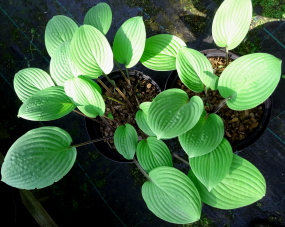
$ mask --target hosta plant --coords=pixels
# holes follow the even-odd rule
[[[109,74],[113,68],[113,58],[127,68],[131,68],[139,61],[148,68],[161,71],[177,69],[181,81],[191,90],[196,92],[216,90],[224,97],[224,101],[210,112],[206,112],[204,108],[205,102],[198,96],[189,97],[185,91],[174,88],[162,92],[150,102],[144,102],[130,108],[134,111],[138,109],[134,117],[140,130],[136,130],[134,125],[126,124],[117,127],[114,134],[114,141],[117,151],[127,159],[133,160],[147,179],[142,188],[142,196],[148,208],[158,217],[168,222],[180,224],[192,223],[200,219],[202,203],[221,209],[234,209],[254,203],[265,195],[266,188],[265,179],[255,166],[243,158],[233,154],[230,143],[224,138],[224,127],[222,119],[216,114],[225,103],[233,110],[244,110],[257,106],[270,96],[279,82],[281,71],[281,61],[272,55],[261,53],[252,54],[241,57],[229,64],[219,78],[214,74],[211,64],[205,56],[196,50],[190,49],[180,38],[166,34],[157,35],[146,39],[144,24],[141,17],[135,17],[128,20],[120,27],[115,36],[112,49],[105,36],[111,24],[112,13],[107,3],[101,3],[88,10],[83,25],[79,27],[70,18],[63,16],[56,16],[47,23],[45,41],[47,50],[51,57],[50,75],[41,69],[29,68],[19,71],[15,76],[14,83],[15,91],[23,103],[17,116],[30,120],[39,121],[47,121],[61,118],[77,108],[88,118],[105,117],[105,105],[101,87],[108,89],[98,77]],[[19,138],[8,151],[1,169],[2,181],[14,187],[26,189],[42,188],[50,185],[64,177],[74,164],[78,145],[72,145],[72,139],[66,131],[57,127],[41,127],[30,131]],[[225,0],[217,11],[213,23],[213,38],[218,46],[226,48],[226,52],[236,47],[244,38],[249,28],[252,10],[251,0]],[[173,167],[172,154],[163,140],[169,139],[178,137],[180,144],[190,159],[186,161],[191,168],[188,175]],[[120,90],[113,81],[109,80],[117,90],[120,94]],[[97,79],[101,86],[91,79]]]

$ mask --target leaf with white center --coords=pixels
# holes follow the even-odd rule
[[[221,95],[225,98],[231,97],[227,102],[228,107],[234,110],[244,110],[253,108],[257,106],[266,100],[273,92],[277,86],[279,82],[281,75],[281,65],[282,61],[272,55],[263,53],[256,53],[243,56],[237,59],[230,64],[226,68],[222,73],[219,79],[218,88]]]
[[[148,125],[147,120],[147,114],[145,114],[142,110],[138,110],[135,117],[136,122],[139,127],[143,132],[149,136],[155,136],[155,135],[151,130]]]
[[[249,205],[261,199],[265,194],[266,190],[266,186],[265,179],[257,168],[252,164],[246,160],[236,155],[233,155],[233,159],[228,175],[217,185],[209,192],[205,186],[200,183],[193,173],[190,171],[188,175],[193,182],[197,188],[200,194],[202,202],[214,207],[221,209],[234,209],[245,206]]]
[[[139,142],[136,153],[138,160],[140,164],[146,172],[150,173],[149,172],[154,169],[161,166],[166,166],[173,167],[172,157],[170,151],[167,146],[163,141],[156,139],[156,137],[149,137],[145,140],[143,140]]]
[[[52,58],[54,53],[61,44],[66,41],[72,39],[73,35],[78,28],[78,27],[74,21],[68,17],[61,15],[57,15],[52,18],[48,23],[45,30],[45,43],[47,51]]]
[[[164,71],[175,70],[176,68],[176,58],[179,50],[182,48],[187,46],[184,41],[177,37],[172,35],[166,34],[160,34],[151,37],[147,39],[146,40],[145,48],[142,56],[140,60],[143,65],[148,68],[159,71]]]
[[[113,53],[108,41],[104,35],[97,29],[90,25],[83,25],[76,31],[71,41],[70,48],[70,54],[71,58],[74,63],[83,74],[85,76],[91,78],[96,79],[104,73],[108,74],[112,71],[113,67]]]
[[[138,142],[138,137],[137,133],[135,129],[132,125],[128,124],[127,124],[119,126],[115,131],[114,136],[114,143],[117,150],[125,159],[132,160],[134,157],[136,149]]]
[[[190,158],[203,155],[208,153],[212,151],[219,145],[223,138],[224,134],[224,126],[223,121],[218,115],[214,114],[209,114],[207,117],[205,110],[196,125],[190,130],[183,134],[178,136],[180,144],[184,150]]]
[[[187,48],[181,48],[178,53],[177,60],[176,58],[176,63],[178,75],[182,82],[191,90],[196,92],[200,92],[204,90],[204,84],[208,89],[209,87],[213,90],[216,90],[217,85],[217,76],[213,74],[212,66],[209,60],[200,52],[193,49]]]
[[[100,3],[88,10],[88,11],[85,16],[84,20],[84,24],[90,25],[95,27],[96,28],[104,35],[107,33],[111,25],[112,21],[112,12],[110,6],[106,3],[102,3],[104,2]]]
[[[165,166],[156,168],[149,173],[151,180],[144,183],[142,187],[142,194],[143,198],[146,203],[147,207],[158,217],[168,222],[172,223],[181,224],[185,224],[194,222],[200,219],[201,213],[201,202],[200,198],[199,193],[193,183],[185,174],[178,170],[172,167],[167,167]]]
[[[6,155],[1,169],[2,181],[13,187],[30,190],[37,188],[37,189],[46,187],[58,181],[67,174],[75,163],[76,155],[76,148],[70,146],[72,139],[68,133],[62,129],[55,127],[46,126],[28,131],[28,132],[16,140],[12,146],[11,146]]]
[[[14,79],[13,84],[14,82],[14,88],[17,95],[22,102],[24,102],[35,93],[39,91],[49,87],[54,86],[54,84],[51,78],[46,72],[41,69],[35,68],[25,68],[27,69],[23,69],[16,73]]]
[[[214,41],[219,47],[225,47],[229,50],[233,49],[239,45],[245,37],[249,29],[252,17],[252,5],[251,0],[225,0],[218,9],[214,17],[212,27],[212,33]]]
[[[151,104],[151,102],[142,102],[139,106],[139,107],[147,116],[149,108]]]
[[[229,142],[224,138],[217,148],[208,154],[192,158],[190,158],[189,162],[192,170],[195,175],[204,186],[210,191],[218,184],[220,183],[229,172],[232,162],[233,158],[233,154],[231,146]]]
[[[62,86],[66,80],[70,79],[81,74],[80,72],[71,60],[70,57],[70,40],[68,40],[60,45],[56,51],[51,59],[50,66],[50,72],[51,76],[56,83],[57,85]]]
[[[173,88],[166,90],[157,95],[151,104],[148,113],[148,124],[153,133],[157,136],[158,139],[168,139],[173,138],[182,134],[190,130],[198,121],[203,111],[204,106],[201,98],[197,96],[193,96],[190,100],[186,92],[182,90]]]
[[[75,77],[65,82],[64,87],[65,92],[67,95],[71,100],[77,107],[77,108],[87,116],[93,118],[97,117],[98,115],[101,116],[104,114],[105,110],[105,103],[102,97],[101,93],[102,93],[101,89],[98,84],[96,84],[93,80],[79,76],[80,77]]]
[[[126,68],[130,68],[138,63],[143,53],[145,45],[146,39],[146,32],[144,22],[141,16],[131,18],[124,22],[117,32],[114,38],[113,49],[114,57],[119,63],[124,64]]]
[[[58,119],[66,115],[75,109],[76,107],[65,93],[63,87],[58,86],[54,86],[39,91],[25,101],[20,108],[17,116],[28,120],[37,121],[48,121]]]

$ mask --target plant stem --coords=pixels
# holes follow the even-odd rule
[[[114,82],[112,81],[111,80],[105,73],[104,75],[109,82],[109,83],[113,84],[112,85],[117,91],[125,100],[132,110],[133,110],[133,106],[132,105],[126,97],[116,85],[117,84],[112,83]]]
[[[107,125],[114,131],[115,129],[114,128],[104,117],[100,116],[101,120]]]
[[[93,118],[89,117],[82,113],[76,110],[73,110],[74,112],[83,116],[98,123],[100,123],[100,122]]]
[[[210,112],[211,110],[211,105],[209,101],[209,96],[207,91],[208,91],[206,87],[205,88],[206,104],[207,102],[209,109]]]
[[[78,147],[93,143],[108,139],[113,138],[113,137],[114,136],[110,137],[98,139],[93,140],[78,144],[70,146],[69,148],[76,147]]]
[[[216,114],[214,113],[216,113],[226,104],[227,100],[231,98],[231,97],[225,99],[217,106],[216,107],[213,111],[212,113]]]
[[[128,68],[125,67],[126,72],[128,80],[129,80],[129,73]]]
[[[172,153],[173,157],[174,157],[186,164],[190,166],[189,163],[190,162],[188,162],[176,154],[174,153]]]
[[[120,71],[122,75],[129,85],[132,93],[134,96],[137,102],[138,106],[140,105],[140,104],[136,95],[133,90],[133,88],[130,81],[129,77],[129,73],[127,68],[126,67],[127,77],[126,76],[122,70],[120,66],[117,62],[117,61],[114,60],[114,61],[116,65]]]
[[[224,66],[227,66],[229,61],[229,59],[228,48],[226,48],[226,65]]]
[[[108,117],[104,115],[100,116],[106,119],[111,121],[116,122],[115,120]]]
[[[146,173],[135,158],[133,158],[134,163],[135,163],[138,168],[146,178],[150,181],[152,181],[148,174]]]
[[[110,89],[103,83],[103,81],[98,78],[97,81],[110,93],[113,97],[114,95]]]
[[[118,68],[124,78],[126,78],[126,76],[122,70],[122,69],[116,60],[114,60],[115,64]]]
[[[121,101],[111,97],[104,95],[102,95],[102,97],[112,100],[119,103],[123,105],[128,105],[126,103],[122,102]]]

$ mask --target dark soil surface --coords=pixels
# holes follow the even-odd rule
[[[122,77],[119,77],[115,79],[116,86],[120,89],[131,105],[124,103],[123,104],[113,100],[115,99],[118,100],[121,102],[125,102],[124,98],[116,91],[112,85],[108,85],[109,91],[104,91],[104,95],[108,97],[113,97],[114,99],[105,98],[106,110],[105,116],[109,116],[114,119],[106,118],[104,122],[100,118],[98,119],[101,123],[100,130],[103,134],[103,138],[109,137],[114,135],[115,130],[118,126],[123,125],[128,123],[135,127],[140,137],[139,139],[145,138],[146,136],[138,127],[135,120],[135,114],[139,109],[139,105],[143,102],[151,102],[154,97],[161,91],[157,84],[155,87],[154,81],[150,81],[149,77],[143,77],[143,73],[136,71],[132,71],[129,80]],[[111,148],[115,149],[113,139],[105,140]]]

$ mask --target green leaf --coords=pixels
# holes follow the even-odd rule
[[[108,113],[107,117],[108,115],[108,119],[109,118],[114,120],[114,115],[113,117],[112,113]]]
[[[63,87],[58,86],[54,86],[39,91],[37,92],[23,103],[19,110],[18,116],[25,119],[35,121],[48,121],[58,119],[66,115],[75,109],[76,106],[74,105],[65,93]]]
[[[101,93],[102,93],[101,89],[98,84],[97,84],[93,81],[91,79],[85,78],[82,76],[78,76],[80,77],[76,77],[72,78],[65,82],[64,87],[65,92],[67,95],[71,100],[77,107],[77,108],[87,116],[93,118],[97,117],[98,115],[102,116],[104,114],[105,110],[105,103],[102,97]]]
[[[233,49],[239,45],[245,37],[249,29],[252,17],[252,5],[251,0],[225,0],[218,9],[214,17],[212,27],[212,33],[214,41],[219,47],[225,47],[229,50]]]
[[[114,136],[114,143],[117,150],[124,158],[130,160],[134,158],[135,153],[138,142],[138,137],[137,133],[135,129],[132,125],[128,124],[127,124],[119,126],[115,131]]]
[[[62,86],[63,86],[65,81],[74,77],[75,76],[81,75],[81,73],[74,64],[71,60],[70,55],[70,40],[61,44],[58,48],[54,53],[52,59],[51,57],[50,66],[50,73],[53,79],[56,83],[57,85]]]
[[[265,179],[256,167],[246,160],[238,156],[233,155],[233,159],[232,164],[230,168],[229,174],[217,185],[209,192],[197,179],[191,171],[188,175],[193,182],[196,186],[200,194],[202,201],[210,206],[222,209],[234,209],[252,204],[260,199],[265,195],[266,189]]]
[[[36,92],[49,87],[54,86],[54,84],[50,76],[44,71],[40,69],[36,68],[27,68],[21,70],[17,73],[15,75],[13,83],[14,83],[14,88],[17,95],[22,102],[24,102]]]
[[[94,6],[90,9],[88,11],[85,16],[84,20],[84,24],[90,25],[95,27],[96,28],[104,35],[107,33],[111,25],[112,21],[112,12],[110,6],[106,3],[100,3],[95,6]]]
[[[11,146],[6,155],[1,169],[2,181],[13,187],[30,190],[31,189],[47,187],[65,176],[72,167],[75,162],[76,156],[76,148],[70,147],[72,139],[68,133],[61,128],[47,126],[31,130],[16,140],[12,146]]]
[[[179,38],[175,36],[167,34],[160,34],[151,37],[147,39],[146,40],[145,48],[141,59],[141,63],[146,67],[154,70],[161,71],[175,70],[176,68],[176,59],[179,49],[180,49],[187,46],[184,41],[183,41]]]
[[[166,90],[157,95],[151,104],[148,113],[148,124],[153,133],[157,136],[158,139],[166,139],[173,138],[186,132],[192,128],[198,121],[202,113],[204,107],[203,102],[200,97],[194,96],[189,100],[187,93],[182,90],[173,88]]]
[[[147,114],[145,114],[142,110],[138,110],[136,113],[135,119],[137,124],[142,131],[149,136],[155,136],[155,135],[151,130],[147,122]]]
[[[114,57],[119,63],[124,64],[126,68],[130,68],[138,63],[143,53],[145,45],[146,39],[146,35],[145,26],[142,18],[143,17],[140,16],[131,18],[124,22],[117,32],[114,38],[113,49]]]
[[[140,164],[148,174],[151,170],[161,166],[166,166],[173,167],[172,158],[170,151],[167,146],[163,141],[155,139],[157,138],[155,137],[149,137],[145,140],[140,141],[137,147],[137,151],[136,153],[138,160]]]
[[[82,73],[86,76],[90,78],[96,79],[104,73],[108,74],[112,71],[113,67],[113,53],[108,41],[104,35],[97,29],[92,26],[88,25],[82,25],[76,32],[73,37],[71,41],[70,48],[70,52],[71,58],[74,63]]]
[[[155,169],[150,172],[149,176],[151,180],[144,183],[142,187],[142,194],[143,198],[146,203],[147,207],[158,217],[168,222],[179,224],[185,224],[194,222],[200,219],[201,211],[201,202],[199,194],[195,186],[189,178],[185,174],[178,170],[172,167],[167,167],[159,167]]]
[[[57,15],[52,18],[48,23],[45,30],[45,43],[47,51],[52,58],[54,53],[61,44],[66,41],[72,39],[73,35],[78,28],[78,27],[74,21],[68,17],[61,15]]]
[[[272,55],[263,53],[256,53],[243,56],[237,59],[228,66],[226,68],[221,75],[219,81],[218,85],[218,89],[221,95],[225,98],[231,97],[227,102],[228,107],[234,110],[244,110],[256,107],[263,102],[272,94],[276,87],[279,82],[281,75],[281,60],[277,58]]]
[[[183,83],[191,90],[196,92],[200,92],[204,90],[204,84],[207,88],[211,87],[212,91],[216,89],[217,76],[213,74],[212,66],[209,60],[200,52],[193,49],[187,48],[181,48],[178,53],[176,61],[177,70],[179,77]]]
[[[212,151],[219,145],[223,138],[224,134],[224,126],[223,121],[218,115],[214,114],[209,114],[207,117],[205,110],[204,112],[195,126],[184,134],[178,136],[180,144],[184,150],[190,158],[198,156],[204,155]]]
[[[151,102],[142,102],[139,106],[139,107],[147,116],[149,108],[151,104]]]
[[[210,191],[218,184],[220,183],[229,172],[232,162],[233,158],[233,154],[231,146],[229,142],[224,138],[218,147],[211,152],[207,154],[198,157],[190,158],[190,165],[192,170],[195,175],[204,186]]]

